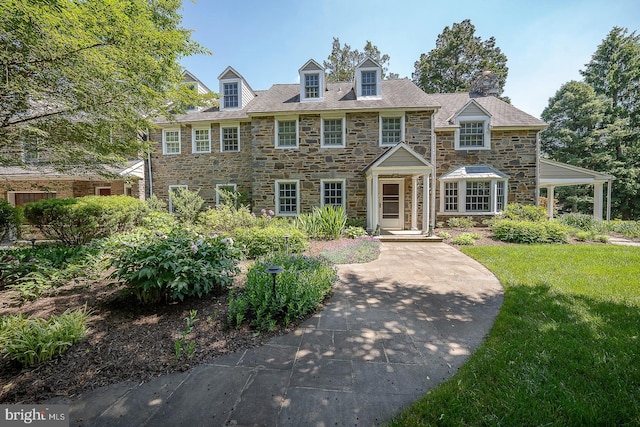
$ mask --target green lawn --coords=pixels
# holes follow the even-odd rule
[[[605,245],[562,245],[524,246],[491,246],[462,248],[463,252],[478,260],[496,274],[505,289],[504,304],[494,326],[485,342],[452,379],[431,391],[390,425],[395,426],[455,425],[524,426],[640,425],[640,248]]]

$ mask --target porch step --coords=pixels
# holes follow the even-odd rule
[[[419,234],[406,234],[402,235],[394,234],[385,234],[378,236],[379,240],[383,242],[405,242],[428,243],[438,243],[443,241],[442,237],[434,236],[427,236]]]

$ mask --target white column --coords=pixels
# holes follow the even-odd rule
[[[595,182],[594,185],[594,217],[602,221],[603,215],[603,182]]]
[[[425,174],[423,177],[423,209],[422,228],[423,232],[428,232],[429,230],[430,201],[429,196],[429,174]]]
[[[547,189],[547,213],[548,219],[553,219],[554,209],[554,186],[548,186]]]
[[[371,227],[374,232],[378,226],[380,221],[379,216],[378,198],[379,188],[379,181],[377,173],[374,172],[372,182],[372,191],[371,196],[372,204],[371,215],[372,222]]]
[[[612,186],[612,181],[608,179],[607,184],[607,206],[606,221],[610,221],[611,210],[611,206]]]
[[[418,230],[417,226],[418,202],[418,176],[413,174],[412,179],[412,198],[411,221],[411,230]]]
[[[371,175],[366,176],[366,228],[370,229],[374,232],[373,219],[373,200],[372,202],[373,197],[372,182],[373,179]]]

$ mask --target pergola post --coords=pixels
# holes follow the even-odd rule
[[[547,216],[549,220],[553,219],[554,215],[554,186],[547,186]]]
[[[413,174],[412,179],[412,197],[411,220],[411,230],[417,230],[418,196],[418,176]]]
[[[594,194],[593,198],[594,202],[594,217],[599,220],[603,219],[603,182],[594,182]]]

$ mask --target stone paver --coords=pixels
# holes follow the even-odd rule
[[[380,258],[372,263],[339,266],[339,277],[334,294],[323,310],[315,315],[290,334],[275,338],[264,346],[220,357],[188,372],[163,376],[141,385],[122,383],[91,392],[71,402],[71,425],[202,426],[234,425],[245,426],[372,426],[384,423],[436,385],[452,376],[482,341],[490,329],[502,303],[502,288],[497,279],[485,268],[450,246],[440,243],[414,243],[384,242]]]

